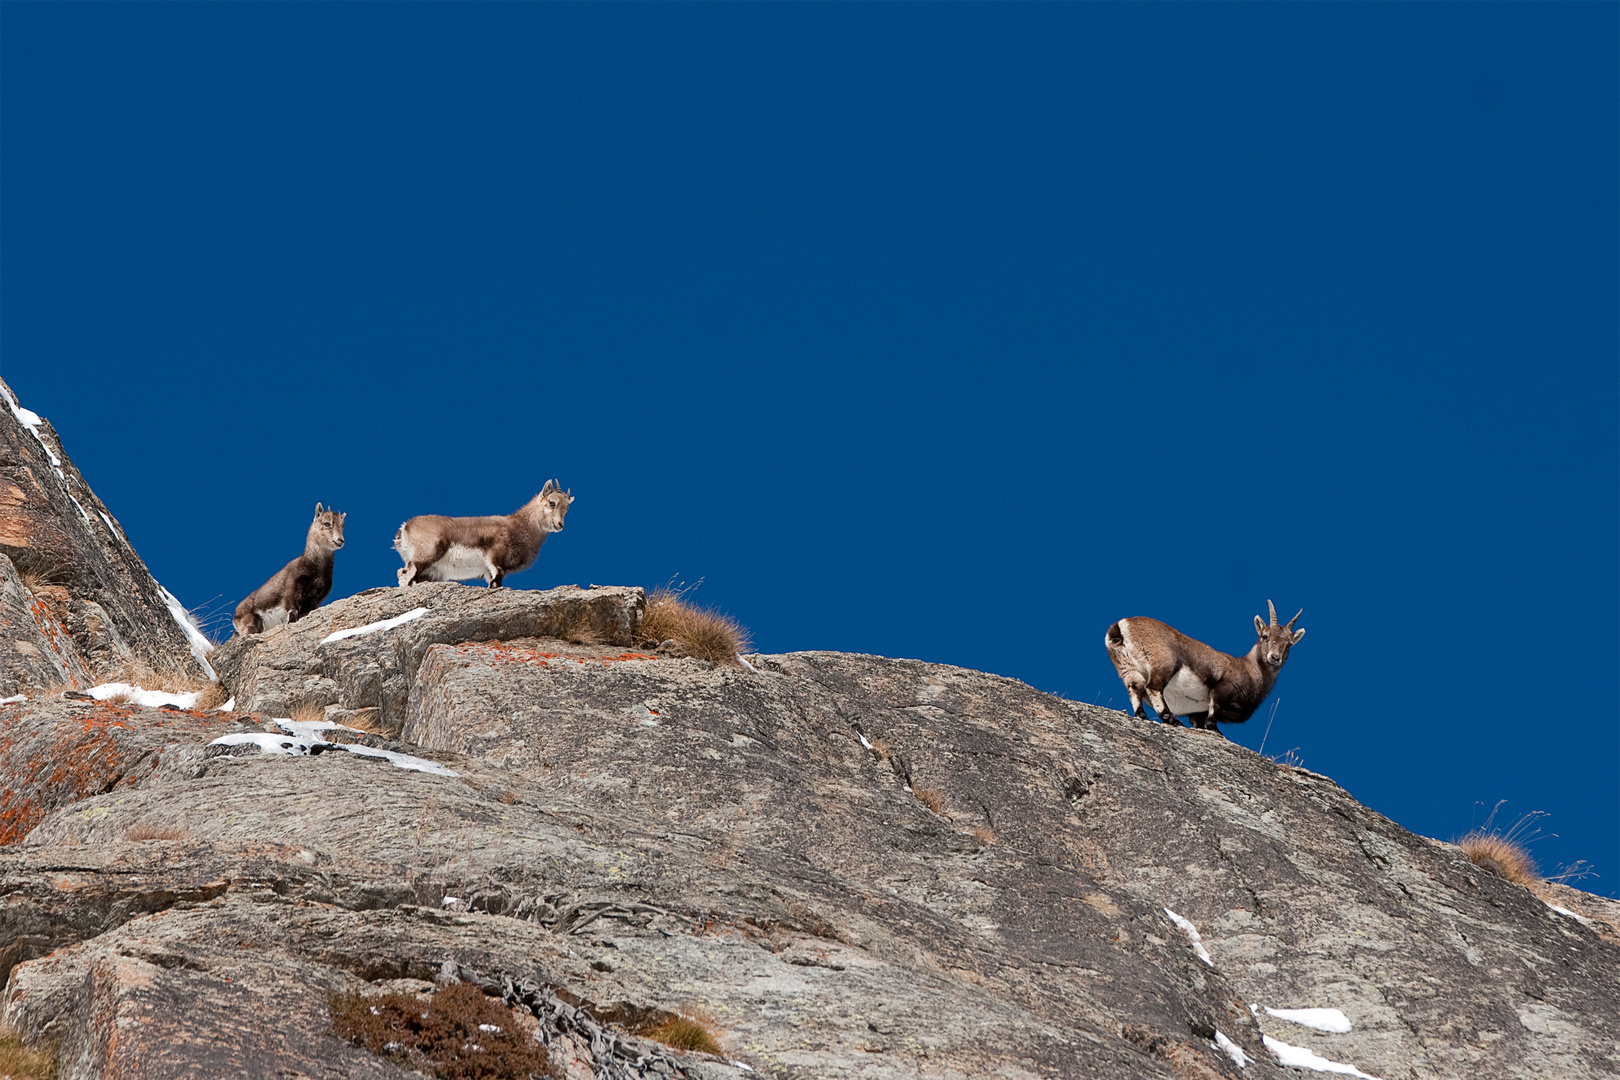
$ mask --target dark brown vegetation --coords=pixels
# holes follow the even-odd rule
[[[332,1000],[333,1032],[377,1055],[446,1080],[537,1080],[559,1076],[542,1045],[516,1023],[512,1011],[471,984],[457,982],[428,995],[394,993],[372,996],[353,993],[335,995]]]
[[[688,656],[722,665],[739,666],[738,657],[752,646],[748,631],[732,617],[714,610],[695,606],[684,599],[687,591],[661,586],[649,595],[640,630],[642,644],[651,646],[674,641]]]
[[[947,805],[945,797],[939,790],[927,787],[913,787],[913,794],[928,810],[938,815],[944,815]]]

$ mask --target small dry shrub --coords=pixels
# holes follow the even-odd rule
[[[939,790],[926,787],[913,787],[913,793],[917,800],[923,804],[930,811],[938,815],[944,815],[947,805],[945,797]]]
[[[871,745],[870,750],[879,761],[888,761],[892,754],[892,748],[884,741],[880,739],[871,740]]]
[[[697,607],[685,599],[686,591],[660,586],[649,596],[640,629],[641,643],[648,646],[671,640],[677,642],[689,656],[721,665],[739,666],[738,657],[752,646],[748,631],[732,617],[711,609]]]
[[[357,730],[380,736],[387,735],[379,721],[380,710],[374,707],[359,710],[342,722],[347,726]]]
[[[185,827],[176,825],[156,826],[145,823],[137,823],[126,828],[124,835],[127,840],[136,841],[158,841],[183,840],[189,838],[189,832]]]
[[[519,1026],[509,1008],[469,983],[455,983],[426,996],[404,993],[369,996],[355,993],[337,994],[331,1000],[334,1033],[376,1054],[444,1080],[524,1080],[559,1076],[544,1048]]]
[[[988,845],[995,842],[997,838],[996,834],[993,828],[987,825],[980,825],[972,827],[971,832],[981,844]]]
[[[1534,811],[1523,816],[1504,832],[1493,826],[1495,815],[1504,802],[1498,802],[1484,823],[1456,841],[1473,863],[1503,879],[1526,886],[1535,892],[1543,887],[1543,879],[1529,852],[1528,844],[1540,836],[1539,819],[1546,816],[1545,812]]]
[[[702,1014],[675,1016],[639,1033],[653,1040],[683,1051],[697,1051],[717,1055],[723,1052],[710,1019]]]
[[[15,1080],[54,1080],[57,1074],[55,1048],[51,1046],[31,1048],[25,1047],[18,1033],[8,1028],[0,1028],[0,1076]]]
[[[159,669],[138,658],[125,661],[103,676],[102,682],[120,682],[139,687],[145,690],[172,693],[203,693],[223,688],[218,683],[203,676],[186,673],[175,668]]]
[[[131,689],[126,689],[99,699],[110,704],[127,704],[132,702],[135,698],[135,692]]]
[[[325,706],[321,705],[305,703],[296,706],[290,709],[287,719],[297,722],[320,722],[325,720]]]
[[[231,695],[222,683],[212,682],[199,692],[199,696],[193,707],[195,710],[206,711],[218,709],[224,706],[230,699]]]

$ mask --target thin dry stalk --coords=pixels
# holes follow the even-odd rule
[[[684,600],[687,591],[661,586],[649,596],[639,633],[643,645],[654,646],[670,640],[677,643],[687,655],[720,665],[741,666],[738,657],[752,647],[749,633],[735,618],[712,609],[700,608]]]
[[[1456,841],[1473,863],[1503,879],[1523,885],[1536,892],[1543,887],[1543,880],[1527,846],[1541,835],[1537,821],[1546,816],[1545,812],[1535,811],[1526,814],[1504,832],[1493,826],[1495,814],[1504,803],[1498,802],[1484,824]]]

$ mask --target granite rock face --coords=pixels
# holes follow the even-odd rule
[[[0,705],[0,1010],[29,1046],[52,1047],[65,1080],[413,1076],[333,1033],[333,994],[420,991],[464,981],[495,997],[570,1080],[648,1078],[1262,1078],[1286,1076],[1284,1044],[1382,1080],[1478,1077],[1596,1078],[1620,1075],[1620,904],[1554,885],[1536,894],[1475,867],[1457,847],[1414,835],[1358,803],[1328,778],[1273,762],[1218,737],[1055,698],[1007,678],[936,664],[825,652],[753,657],[737,669],[634,647],[646,599],[640,588],[487,589],[432,583],[368,591],[213,653],[233,711],[177,711],[53,696]],[[64,468],[61,506],[29,503],[39,520],[0,519],[0,688],[89,678],[114,656],[184,657],[185,640],[162,606],[17,571],[10,556],[78,542],[83,566],[110,557],[72,523],[101,506]],[[681,1052],[647,1037],[675,1015],[705,1017],[724,1053]],[[1267,1009],[1342,1011],[1348,1031],[1305,1028]],[[343,728],[279,719],[314,709]]]
[[[1470,864],[1458,848],[1406,833],[1321,776],[1281,766],[1217,738],[1054,698],[1011,680],[941,665],[829,653],[752,657],[749,671],[542,640],[424,645],[398,739],[349,733],[448,766],[451,778],[348,755],[222,754],[206,744],[221,732],[265,730],[262,718],[123,709],[104,723],[127,767],[46,813],[24,842],[0,853],[0,934],[13,944],[5,1016],[31,1039],[62,1038],[65,1076],[394,1075],[332,1037],[324,1005],[330,991],[446,977],[476,980],[530,1018],[576,1076],[727,1076],[832,1077],[988,1076],[1236,1077],[1216,1030],[1254,1060],[1242,1076],[1283,1075],[1265,1035],[1379,1077],[1614,1076],[1620,1035],[1620,905],[1566,890],[1565,913]],[[695,1011],[711,1015],[727,1052],[723,1060],[657,1048],[614,1018]],[[0,726],[58,745],[106,705],[10,706]],[[1272,1017],[1263,1008],[1339,1008],[1353,1030],[1330,1035]],[[1212,963],[1203,962],[1166,907],[1196,926]],[[501,593],[466,588],[470,602],[494,603]]]
[[[207,644],[200,634],[187,632],[177,620],[175,603],[153,578],[112,515],[73,466],[50,423],[21,407],[9,386],[0,381],[0,552],[11,564],[0,568],[0,633],[7,635],[0,643],[0,696],[9,696],[31,678],[30,686],[80,682],[132,658],[156,669],[205,675]],[[55,653],[43,666],[30,664],[26,626],[19,635],[9,593],[26,578],[29,604],[39,632],[55,639]],[[11,653],[23,655],[13,664]]]

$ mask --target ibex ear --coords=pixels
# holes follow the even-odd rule
[[[319,514],[323,512],[323,507],[321,503],[317,502],[315,509],[315,513]]]
[[[1292,643],[1297,643],[1304,636],[1306,632],[1304,629],[1300,629],[1293,634],[1292,639]]]
[[[553,490],[553,485],[552,481],[548,479],[545,483],[540,494],[543,496],[549,493]]]
[[[1267,629],[1268,625],[1264,619],[1258,615],[1254,617],[1255,629],[1263,637]]]

